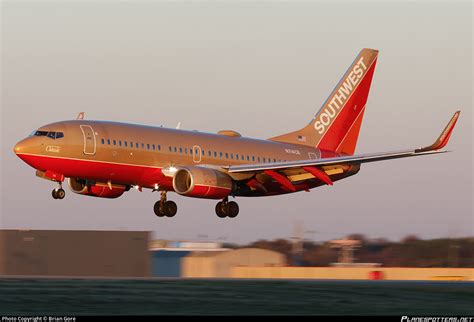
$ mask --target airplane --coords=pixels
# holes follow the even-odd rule
[[[235,218],[239,212],[239,205],[234,201],[229,201],[229,197],[249,197],[272,196],[305,191],[353,176],[359,172],[361,164],[386,160],[443,153],[460,113],[456,112],[435,142],[426,147],[401,151],[366,154],[354,154],[378,55],[378,50],[363,48],[317,113],[308,124],[299,130],[269,138],[265,140],[242,137],[237,131],[223,130],[216,133],[207,133],[160,127],[105,121],[85,120],[82,112],[76,120],[61,121],[42,126],[14,146],[14,151],[18,157],[35,169],[38,177],[56,182],[59,186],[52,191],[53,199],[62,199],[66,196],[62,184],[67,177],[70,189],[76,194],[106,198],[117,198],[133,187],[140,191],[145,188],[161,192],[161,196],[154,206],[154,214],[159,217],[174,217],[178,211],[176,203],[167,199],[167,192],[174,192],[183,196],[219,200],[214,210],[219,218]]]

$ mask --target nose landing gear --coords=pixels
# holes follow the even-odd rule
[[[229,202],[227,197],[222,201],[217,203],[217,204],[215,208],[216,213],[219,218],[226,218],[224,217],[234,218],[238,215],[239,211],[239,207],[237,203],[233,201]]]
[[[173,217],[176,215],[177,211],[177,206],[175,202],[171,201],[167,201],[166,191],[162,191],[161,193],[161,197],[160,201],[157,201],[154,206],[154,212],[156,216],[161,217]]]
[[[52,197],[55,199],[63,199],[65,196],[65,192],[63,188],[62,190],[62,185],[63,184],[59,183],[59,188],[56,188],[52,190]]]

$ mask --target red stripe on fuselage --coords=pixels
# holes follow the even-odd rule
[[[110,180],[115,183],[135,185],[151,188],[156,184],[168,190],[173,190],[172,185],[172,179],[163,175],[161,168],[139,165],[121,164],[102,161],[65,158],[59,157],[28,154],[17,154],[25,162],[36,169],[44,171],[49,170],[62,174],[67,177],[79,178],[106,182]]]

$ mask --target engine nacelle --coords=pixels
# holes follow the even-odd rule
[[[126,186],[118,185],[113,184],[111,190],[108,185],[104,183],[96,183],[92,185],[87,185],[85,181],[79,179],[73,178],[69,178],[68,183],[70,188],[73,192],[78,194],[98,197],[103,198],[117,198],[121,196],[126,190]]]
[[[211,199],[221,199],[228,196],[233,191],[233,182],[230,176],[214,169],[199,167],[184,167],[178,169],[173,178],[173,187],[176,193],[191,197]]]

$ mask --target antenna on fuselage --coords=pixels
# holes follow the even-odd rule
[[[180,129],[181,123],[182,122],[178,122],[177,127],[176,125],[176,129]]]
[[[76,120],[83,120],[85,115],[85,112],[82,112],[78,113]]]

